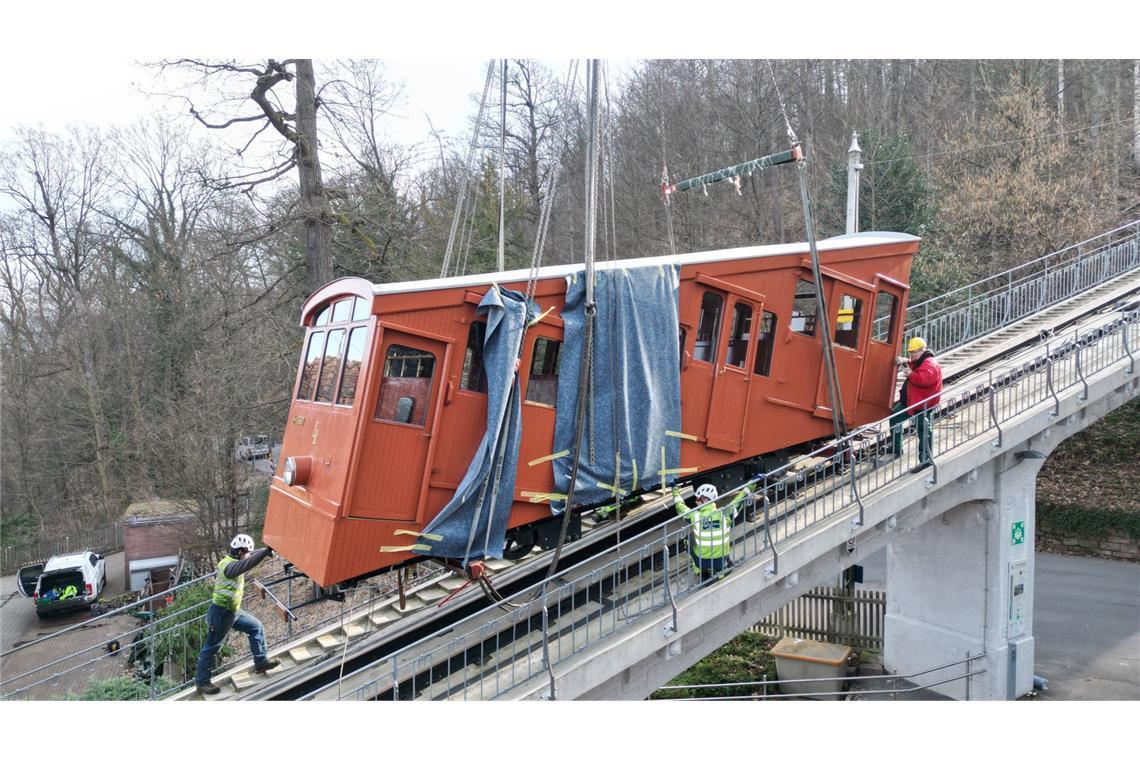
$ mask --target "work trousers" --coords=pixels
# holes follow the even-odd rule
[[[689,554],[694,574],[699,575],[701,583],[723,574],[727,566],[732,565],[727,556],[712,558],[698,558],[690,548]]]
[[[222,647],[230,628],[248,634],[250,648],[256,665],[267,661],[267,650],[263,626],[257,618],[242,611],[235,612],[211,603],[207,610],[205,618],[208,628],[207,637],[198,657],[195,678],[196,684],[201,685],[209,681],[215,657]]]
[[[904,401],[898,401],[892,408],[892,415],[889,420],[892,439],[892,451],[897,456],[902,454],[902,446],[903,426],[907,417],[912,417],[914,421],[918,443],[918,465],[932,463],[933,442],[932,418],[933,410],[924,410],[918,409],[908,412],[904,411],[907,405]]]

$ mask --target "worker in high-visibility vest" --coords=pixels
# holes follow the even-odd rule
[[[711,484],[704,484],[696,489],[696,508],[689,508],[681,497],[677,486],[673,488],[675,507],[678,513],[690,521],[689,553],[694,574],[699,575],[701,582],[723,575],[730,562],[732,543],[731,533],[734,520],[741,507],[752,498],[750,487],[746,486],[725,507],[719,507],[715,501],[720,497],[717,488]]]
[[[207,637],[198,657],[195,679],[197,694],[215,695],[221,690],[211,682],[211,672],[216,654],[220,651],[230,628],[247,634],[256,672],[264,673],[280,665],[279,661],[268,659],[263,626],[257,618],[241,610],[241,603],[244,591],[244,575],[272,554],[272,549],[267,547],[254,551],[254,540],[246,534],[239,534],[231,540],[229,552],[218,563],[212,598],[205,617],[208,627]]]

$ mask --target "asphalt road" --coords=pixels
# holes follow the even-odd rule
[[[1055,700],[1140,700],[1140,564],[1092,558],[1064,556],[1038,552],[1036,556],[1036,570],[1034,599],[1035,673],[1049,680],[1047,690],[1040,693],[1038,699]]]
[[[137,623],[128,618],[102,621],[14,653],[9,652],[15,646],[39,640],[49,635],[92,618],[90,611],[84,610],[55,616],[41,621],[36,615],[33,602],[16,591],[16,575],[0,578],[0,650],[4,655],[0,660],[0,680],[6,681],[5,692],[31,685],[28,691],[19,693],[18,698],[41,699],[82,692],[91,678],[105,678],[122,674],[124,656],[104,657],[95,662],[88,662],[101,654],[99,646],[117,634],[125,634],[120,640],[122,647],[128,644]],[[123,552],[106,556],[107,584],[101,598],[108,598],[124,592],[125,580]],[[59,663],[48,670],[16,682],[10,681],[16,676],[26,673],[53,662]],[[67,659],[69,654],[91,649],[81,657]]]

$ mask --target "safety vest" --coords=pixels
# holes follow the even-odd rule
[[[732,546],[731,533],[735,516],[749,492],[745,490],[737,494],[729,504],[722,508],[718,507],[715,501],[690,510],[678,493],[674,491],[675,507],[678,513],[688,519],[691,525],[690,551],[697,559],[715,559],[730,555]]]
[[[226,577],[224,573],[225,568],[230,564],[239,561],[228,554],[219,561],[217,568],[217,572],[212,599],[213,604],[235,612],[239,611],[244,591],[244,574],[232,579]]]

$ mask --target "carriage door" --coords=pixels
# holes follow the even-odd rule
[[[350,507],[350,517],[414,521],[418,511],[436,409],[446,347],[444,343],[385,327],[379,355],[383,357],[382,372],[378,393],[359,466],[369,473],[361,477],[356,497]]]
[[[836,372],[839,381],[844,418],[849,423],[853,420],[859,394],[866,341],[863,336],[871,294],[844,282],[824,279],[829,291],[828,298]],[[821,372],[817,396],[817,412],[822,416],[829,416],[820,407],[830,409],[831,403],[826,372]]]
[[[879,412],[876,417],[883,417],[894,401],[897,373],[895,361],[901,318],[901,305],[904,300],[905,289],[878,279],[870,330],[863,371],[863,377],[859,397],[860,403],[866,403]]]
[[[757,308],[751,301],[730,294],[728,300],[721,341],[723,348],[717,355],[706,434],[709,447],[732,452],[740,452],[743,431],[748,422],[748,402],[751,377],[751,339]]]

